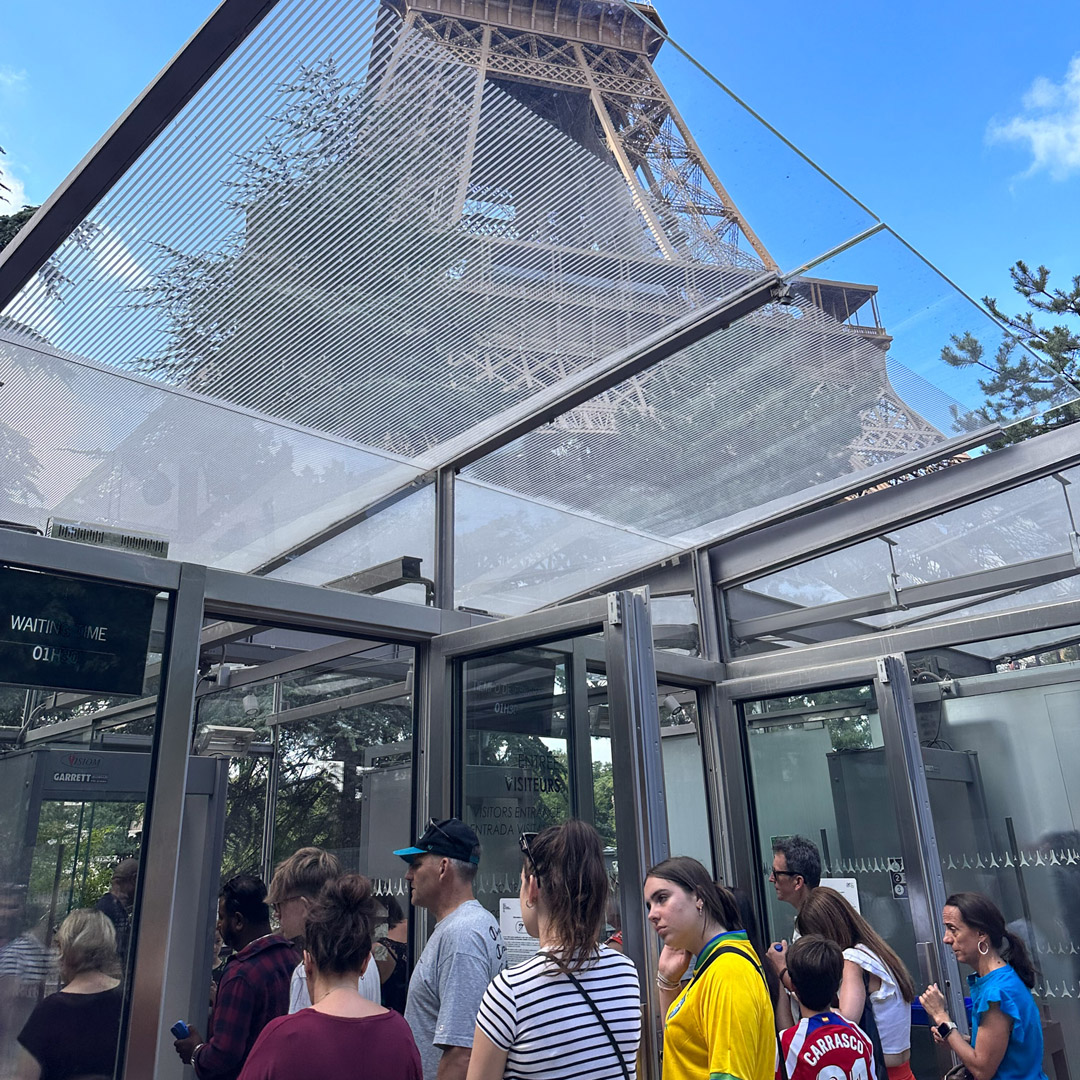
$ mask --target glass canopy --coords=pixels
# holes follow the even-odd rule
[[[999,326],[671,41],[652,7],[620,2],[533,0],[526,5],[468,0],[281,0],[155,139],[0,315],[2,518],[42,530],[56,518],[161,536],[175,558],[323,584],[392,556],[418,556],[429,578],[435,532],[431,476],[535,406],[537,422],[460,469],[456,505],[456,602],[498,613],[520,612],[559,600],[708,540],[731,518],[786,495],[903,461],[981,423],[979,386],[940,356],[954,334],[997,347]],[[583,373],[620,370],[618,358],[761,284],[771,284],[750,311],[553,417],[538,410]]]

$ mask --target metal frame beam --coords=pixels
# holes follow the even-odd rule
[[[896,601],[888,592],[863,596],[807,608],[799,608],[733,622],[731,627],[733,635],[744,641],[827,623],[839,622],[993,593],[1001,595],[1014,591],[1024,590],[1080,574],[1080,567],[1070,552],[924,583],[897,590]],[[852,627],[853,632],[864,628]]]
[[[0,255],[0,312],[4,309],[134,163],[146,149],[273,8],[278,0],[222,0],[219,6],[74,169]]]
[[[709,550],[714,580],[726,589],[921,521],[1080,464],[1080,426],[1074,425],[1048,431],[1040,436],[885,489],[781,521],[725,541]]]
[[[135,964],[130,995],[124,1076],[131,1078],[158,1075],[159,1055],[170,1051],[162,1035],[173,1019],[164,1013],[167,983],[170,979],[181,980],[192,978],[190,944],[173,936],[179,858],[194,706],[194,696],[206,570],[201,566],[182,564],[169,635],[165,673],[151,762],[151,777],[147,800],[145,858],[140,868],[139,901],[137,908]]]
[[[1080,625],[1080,601],[1065,600],[1008,611],[976,615],[929,625],[875,633],[847,640],[783,650],[731,660],[727,662],[728,688],[742,696],[766,695],[792,676],[817,685],[828,682],[835,685],[853,677],[847,672],[863,670],[867,661],[880,656],[956,646]],[[753,684],[750,690],[739,684],[744,681]]]

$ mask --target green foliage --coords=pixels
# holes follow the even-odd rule
[[[16,235],[37,210],[38,206],[24,205],[18,210],[6,215],[0,215],[0,251],[4,248]]]
[[[44,802],[41,807],[37,841],[33,856],[28,890],[32,902],[41,910],[51,909],[53,892],[56,888],[55,923],[59,923],[67,913],[75,908],[92,906],[110,887],[112,869],[119,860],[139,853],[144,804],[139,802],[98,802],[76,803]]]
[[[1050,270],[1044,265],[1033,271],[1021,260],[1010,269],[1014,289],[1027,303],[1029,310],[1013,315],[1007,314],[993,297],[983,298],[989,309],[1007,328],[993,357],[987,356],[985,348],[970,331],[952,335],[940,356],[950,367],[979,370],[979,386],[985,397],[984,407],[966,414],[953,407],[954,428],[958,431],[972,430],[994,421],[1008,428],[996,445],[1018,442],[1053,428],[1080,420],[1080,404],[1073,400],[1080,395],[1080,275],[1073,277],[1069,289],[1050,286]],[[1056,321],[1046,324],[1039,316],[1050,316]]]

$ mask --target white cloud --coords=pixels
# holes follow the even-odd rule
[[[12,174],[4,159],[0,158],[0,181],[8,190],[0,189],[0,215],[10,214],[18,210],[27,202],[24,183]]]
[[[1045,170],[1056,180],[1063,180],[1080,171],[1080,53],[1071,60],[1061,84],[1041,76],[1037,77],[1022,99],[1023,112],[1005,122],[991,122],[987,134],[989,142],[1015,142],[1027,144],[1032,156],[1026,176]]]

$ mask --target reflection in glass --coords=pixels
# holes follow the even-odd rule
[[[518,896],[521,858],[518,840],[521,831],[536,832],[571,816],[568,759],[568,695],[566,658],[563,654],[540,649],[525,649],[496,656],[467,660],[462,663],[466,741],[464,818],[477,832],[483,849],[476,885],[477,898],[498,917],[501,899],[513,900]]]
[[[198,725],[200,732],[218,726],[254,729],[253,741],[247,756],[231,758],[222,873],[255,872],[268,879],[274,864],[302,846],[318,846],[336,853],[347,870],[369,875],[385,891],[405,897],[404,864],[391,853],[410,844],[413,733],[412,674],[413,651],[410,647],[253,625],[247,634],[214,651],[215,665],[199,688]],[[295,670],[260,679],[260,665],[281,659],[283,653],[295,657]],[[230,673],[221,680],[222,663]]]
[[[1061,632],[1055,647],[1041,634],[1024,641],[1014,639],[909,656],[935,830],[947,893],[972,890],[989,896],[1005,914],[1008,927],[1027,942],[1039,976],[1035,991],[1042,1015],[1047,1052],[1065,1056],[1074,1070],[1080,1059],[1080,819],[1080,783],[1075,763],[1080,757],[1080,664],[1074,630]]]
[[[902,857],[903,850],[890,796],[881,726],[872,687],[864,685],[743,702],[758,832],[759,856],[763,879],[771,872],[774,842],[798,834],[815,843],[822,858],[822,880],[844,894],[914,972],[919,970],[914,931],[907,903],[893,898],[888,859]],[[792,939],[796,909],[780,901],[771,880],[765,884],[767,923],[770,940]],[[924,1030],[912,1040],[912,1067],[919,1080],[931,1080],[938,1075],[929,1037]]]

